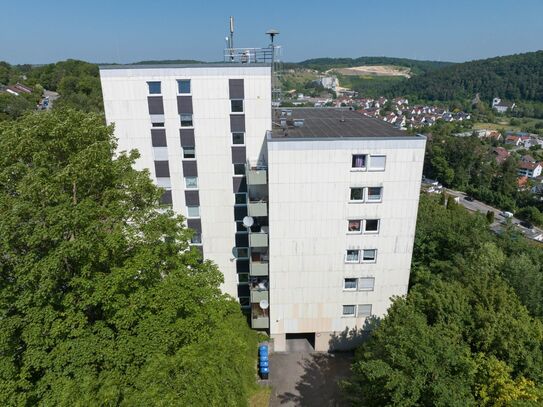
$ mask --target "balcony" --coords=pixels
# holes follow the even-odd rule
[[[268,262],[252,261],[250,263],[250,275],[253,276],[268,276],[269,270],[268,272],[269,268]]]
[[[257,232],[249,233],[249,246],[252,247],[268,247],[268,232],[264,232],[260,231],[262,232]]]
[[[251,303],[260,303],[260,301],[264,300],[268,301],[268,289],[251,289],[250,291],[250,295]]]
[[[252,317],[251,320],[251,327],[254,329],[268,329],[269,327],[269,317],[265,316],[266,317],[260,316],[258,317]]]
[[[248,215],[254,217],[263,217],[267,216],[267,204],[265,201],[261,200],[259,201],[249,201],[248,206]]]
[[[247,167],[247,184],[250,185],[266,185],[267,183],[267,170],[262,168]]]

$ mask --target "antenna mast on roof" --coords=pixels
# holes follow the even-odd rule
[[[234,33],[234,17],[232,16],[230,16],[230,21],[229,23],[230,27],[230,31],[228,47],[230,49],[231,53],[231,60],[235,59],[234,58],[233,52],[234,44],[234,39],[233,41]]]

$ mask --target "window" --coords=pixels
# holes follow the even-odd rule
[[[363,251],[362,262],[366,262],[371,263],[376,261],[376,254],[377,250],[375,249],[366,249],[364,250]]]
[[[237,145],[243,145],[244,143],[244,133],[240,132],[236,132],[232,133],[232,144]]]
[[[194,244],[201,244],[202,242],[201,238],[201,234],[199,233],[194,233],[194,234],[191,239],[191,243]]]
[[[243,100],[241,99],[235,99],[231,100],[231,112],[234,113],[241,113],[244,111]]]
[[[184,113],[185,114],[180,114],[180,117],[181,127],[192,127],[193,125],[193,119],[192,114],[188,114]]]
[[[352,168],[359,169],[365,169],[366,167],[366,157],[368,156],[361,154],[353,154],[352,159]]]
[[[367,233],[377,233],[379,230],[379,220],[377,219],[367,219],[366,221],[365,219],[364,232]]]
[[[239,221],[237,221],[236,224],[236,232],[248,232],[247,228],[243,225],[243,222]]]
[[[346,290],[356,290],[357,288],[357,279],[355,278],[345,278],[344,281],[344,285],[343,289]]]
[[[348,232],[352,232],[352,233],[361,231],[361,220],[349,220],[348,223]]]
[[[238,205],[246,205],[247,201],[247,194],[245,193],[235,193],[235,204]]]
[[[155,82],[147,82],[149,90],[149,94],[161,94],[161,82],[157,81]]]
[[[187,217],[192,218],[196,218],[200,217],[200,215],[199,206],[187,206]]]
[[[249,274],[247,273],[239,273],[238,276],[238,283],[240,283],[245,284],[243,283],[248,283],[249,279]]]
[[[343,311],[342,315],[345,316],[355,316],[356,306],[354,305],[343,305]]]
[[[359,250],[347,250],[346,253],[345,262],[350,263],[358,263],[359,261]]]
[[[351,188],[350,191],[350,200],[353,201],[363,201],[364,193],[364,188]]]
[[[370,187],[366,189],[368,190],[367,194],[367,200],[370,201],[380,201],[382,198],[382,187]]]
[[[243,307],[250,307],[250,297],[239,297],[240,306]]]
[[[164,127],[164,122],[152,122],[152,127]]]
[[[373,277],[363,277],[365,278],[360,278],[359,285],[358,287],[360,291],[373,291],[374,289],[375,278]]]
[[[381,171],[385,170],[386,156],[382,155],[373,155],[370,157],[369,168],[370,170],[375,171]]]
[[[181,94],[190,94],[191,92],[191,86],[190,80],[179,80],[177,81],[178,85],[178,93]]]
[[[191,159],[195,158],[195,147],[193,146],[187,146],[183,147],[183,158],[187,159]]]
[[[234,256],[237,258],[248,258],[249,256],[249,249],[247,248],[235,248],[236,255]]]
[[[358,305],[358,317],[369,317],[371,316],[372,308],[372,304],[360,304],[362,305]]]
[[[233,164],[234,168],[234,175],[245,175],[245,164],[239,163],[235,163]]]
[[[185,185],[187,189],[197,189],[198,187],[198,177],[191,176],[189,177],[185,177]]]

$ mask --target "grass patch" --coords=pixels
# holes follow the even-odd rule
[[[249,407],[268,407],[270,402],[271,392],[271,387],[260,387],[249,397]]]

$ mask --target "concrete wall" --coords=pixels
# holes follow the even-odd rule
[[[177,107],[177,79],[190,79],[193,108],[193,116],[199,184],[200,211],[204,257],[216,262],[226,279],[222,289],[233,296],[237,294],[237,275],[232,251],[235,245],[234,196],[232,188],[233,168],[231,158],[229,79],[244,79],[244,90],[247,158],[256,160],[261,152],[265,139],[265,134],[271,124],[271,112],[270,67],[236,66],[216,67],[205,66],[183,67],[101,69],[100,74],[107,122],[115,124],[115,135],[118,139],[118,151],[138,149],[142,157],[136,163],[136,169],[148,169],[155,180],[154,167],[155,153],[151,143],[151,125],[147,102],[148,92],[148,81],[161,81],[167,143],[167,158],[169,162],[173,202],[173,209],[178,213],[186,215],[182,161],[183,154],[179,136],[180,122]]]
[[[383,316],[389,307],[391,296],[406,294],[408,285],[425,146],[425,139],[421,137],[374,139],[270,140],[268,144],[269,178],[270,266],[270,332],[278,351],[284,350],[284,334],[316,332],[316,350],[327,350],[332,342],[338,348],[345,347],[350,339],[360,338],[360,330],[367,321],[363,318],[342,316],[342,305],[372,304],[372,315]],[[386,155],[386,169],[382,171],[351,171],[352,154],[373,154]],[[383,186],[383,198],[381,203],[349,203],[350,188],[354,187]],[[347,220],[358,219],[380,219],[380,229],[378,235],[347,234]],[[345,264],[346,249],[377,249],[377,259],[375,264]],[[343,291],[343,278],[375,277],[374,291]]]

